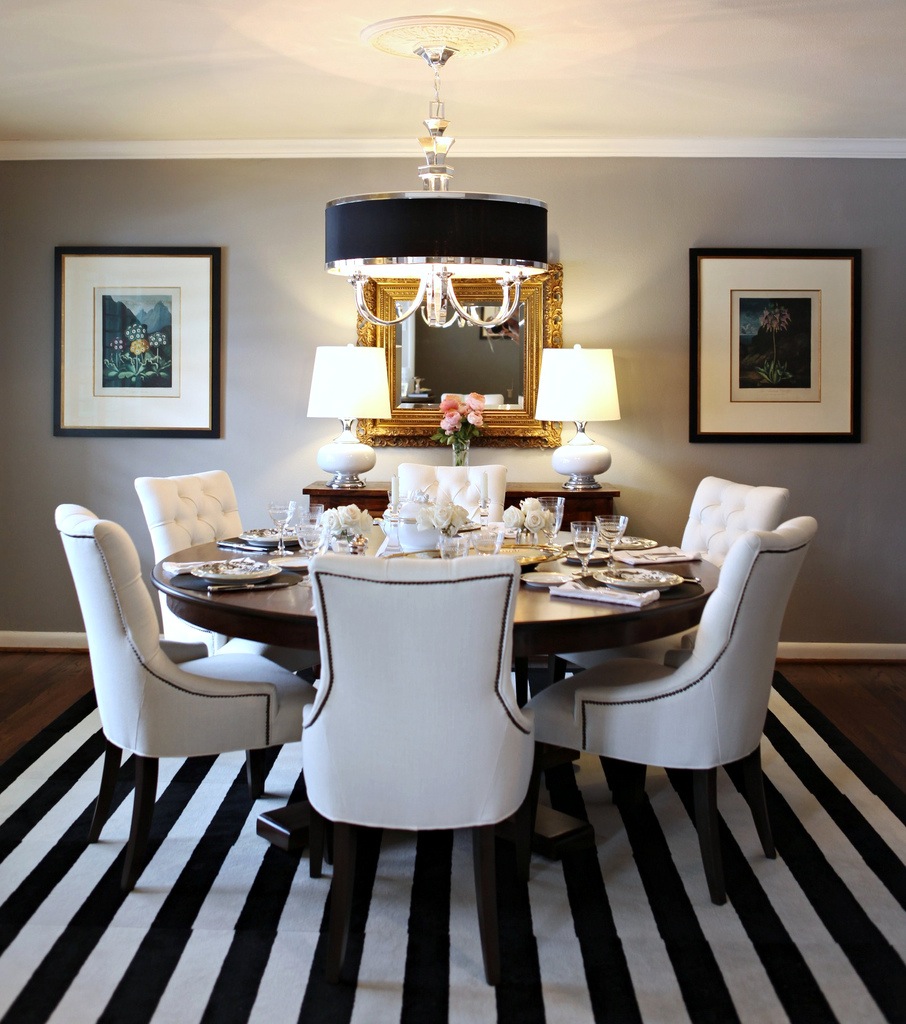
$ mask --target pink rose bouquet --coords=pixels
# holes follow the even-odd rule
[[[469,441],[480,434],[480,429],[483,425],[483,414],[485,406],[485,397],[481,394],[473,392],[466,396],[449,395],[440,402],[441,421],[437,430],[430,439],[449,445],[454,445],[460,442]]]

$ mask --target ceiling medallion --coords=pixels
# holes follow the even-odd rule
[[[488,55],[502,49],[514,40],[514,32],[502,25],[478,19],[447,16],[411,16],[384,20],[366,27],[361,33],[362,40],[369,42],[378,50],[395,56],[418,57],[417,48],[448,48],[456,51],[458,57],[479,57]]]

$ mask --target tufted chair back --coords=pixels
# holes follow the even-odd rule
[[[785,488],[741,484],[709,475],[701,481],[693,497],[689,516],[681,544],[682,550],[702,552],[704,557],[718,566],[722,565],[732,544],[743,534],[752,530],[773,530],[781,523],[789,497],[789,491]]]
[[[482,475],[487,474],[488,481],[489,521],[496,522],[502,521],[506,491],[506,467],[502,465],[492,465],[468,467],[436,466],[402,462],[398,467],[399,489],[401,496],[405,497],[416,491],[423,491],[427,493],[431,501],[442,503],[451,501],[467,509],[471,517],[476,514],[479,506]]]
[[[229,476],[224,470],[213,470],[190,475],[163,477],[136,477],[135,486],[150,533],[156,562],[161,561],[175,552],[190,546],[236,536],[243,531],[235,492]],[[185,641],[199,640],[207,643],[212,650],[222,646],[226,639],[200,630],[175,616],[167,605],[165,596],[160,594],[160,603],[164,632],[167,637]]]

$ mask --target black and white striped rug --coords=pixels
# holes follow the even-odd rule
[[[598,761],[589,757],[551,781],[554,804],[587,814],[598,835],[597,848],[552,863],[535,856],[528,886],[513,877],[511,849],[499,844],[503,982],[496,991],[483,982],[468,835],[385,833],[382,844],[362,843],[346,983],[331,987],[323,981],[325,907],[331,879],[309,880],[307,862],[272,848],[254,832],[257,814],[299,795],[299,748],[285,746],[270,768],[267,799],[248,805],[242,754],[162,763],[150,861],[135,891],[124,897],[118,885],[131,805],[126,771],[101,842],[88,847],[85,839],[100,772],[102,744],[92,699],[86,698],[0,768],[0,1016],[3,1022],[296,1022],[495,1022],[569,1024],[588,1022],[844,1022],[906,1021],[906,798],[778,675],[762,749],[778,860],[764,859],[744,800],[723,772],[719,790],[729,901],[721,908],[709,902],[696,839],[680,795],[663,772],[649,771],[649,803],[625,820],[611,804]]]

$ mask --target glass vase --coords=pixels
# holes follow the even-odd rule
[[[465,467],[469,466],[470,441],[467,439],[454,439],[452,444],[453,462],[453,467]]]

